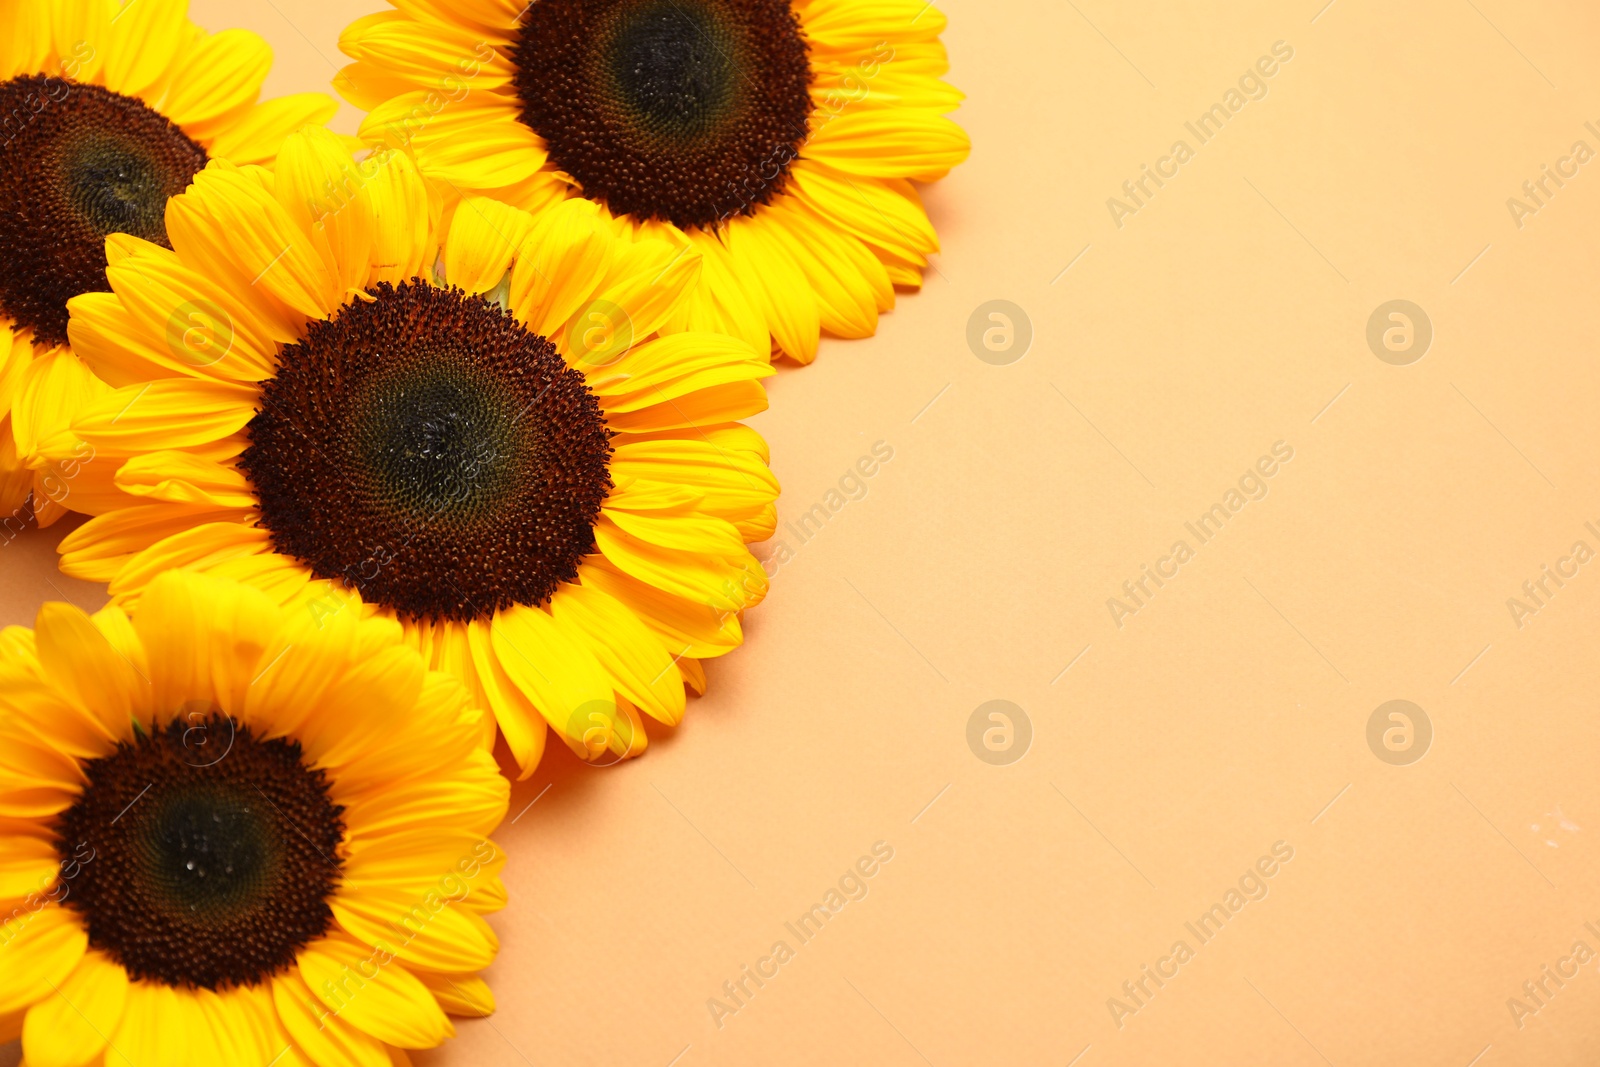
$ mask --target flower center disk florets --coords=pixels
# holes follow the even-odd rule
[[[7,261],[0,273],[0,310],[20,328],[31,329],[39,344],[66,344],[67,301],[82,293],[106,290],[104,241],[110,233],[127,233],[170,248],[163,220],[167,198],[182,193],[208,161],[204,150],[167,119],[138,100],[100,87],[34,74],[0,84],[0,251]]]
[[[327,931],[333,919],[327,901],[337,887],[341,863],[337,850],[343,838],[342,808],[330,801],[323,772],[308,769],[295,741],[256,739],[249,730],[210,710],[176,718],[153,735],[143,734],[83,766],[87,784],[79,800],[61,816],[56,844],[63,861],[61,888],[64,905],[84,915],[91,945],[110,954],[133,978],[208,989],[255,984],[292,964],[299,950]]]
[[[578,181],[586,197],[604,202],[612,212],[669,221],[681,227],[711,227],[734,215],[749,214],[780,191],[805,139],[811,106],[807,45],[787,0],[541,0],[528,6],[514,51],[523,121],[548,143],[552,161]]]
[[[610,437],[601,410],[581,373],[568,367],[550,343],[486,300],[414,280],[395,287],[383,283],[283,350],[277,375],[263,385],[261,410],[246,430],[251,441],[240,462],[259,495],[261,519],[278,551],[301,560],[319,577],[339,580],[406,618],[465,621],[517,604],[542,605],[595,548],[593,528],[610,487]]]

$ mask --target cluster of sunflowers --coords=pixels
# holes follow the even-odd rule
[[[63,573],[107,585],[111,604],[96,614],[47,603],[33,628],[0,631],[0,1043],[20,1038],[30,1067],[112,1064],[388,1065],[452,1036],[451,1016],[493,1011],[482,971],[499,947],[483,916],[504,905],[503,853],[488,837],[506,813],[510,775],[531,775],[552,735],[585,760],[611,762],[644,750],[646,718],[672,726],[707,683],[703,663],[741,644],[741,615],[766,593],[766,574],[747,546],[773,533],[777,490],[763,439],[740,421],[764,409],[774,359],[812,360],[821,334],[866,337],[938,246],[912,182],[934,181],[965,156],[936,10],[918,0],[409,0],[348,26],[336,90],[368,115],[354,139],[324,129],[337,105],[319,92],[258,101],[272,58],[264,41],[238,29],[208,35],[188,20],[185,0],[0,0],[0,523],[50,525],[71,511],[89,516],[59,543]]]

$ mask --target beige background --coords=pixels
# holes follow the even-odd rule
[[[946,248],[921,295],[905,296],[872,341],[826,344],[815,366],[779,375],[764,418],[789,522],[819,503],[876,440],[895,456],[807,543],[780,569],[743,650],[711,668],[712,692],[639,762],[596,770],[556,757],[514,793],[502,955],[490,975],[501,1010],[419,1064],[966,1064],[1583,1065],[1600,1056],[1600,957],[1517,1026],[1506,1001],[1582,941],[1600,951],[1600,820],[1597,627],[1600,563],[1590,562],[1519,628],[1506,602],[1581,539],[1600,550],[1600,479],[1594,464],[1600,162],[1590,163],[1519,229],[1505,202],[1582,139],[1600,151],[1599,12],[1577,0],[1209,1],[1151,7],[1103,0],[946,0],[949,48],[973,158],[926,196]],[[338,65],[337,29],[376,3],[299,0],[194,1],[201,22],[259,29],[279,50],[272,92],[319,87]],[[0,549],[4,620],[25,621],[44,596],[97,597],[47,570],[54,531]],[[1373,309],[1396,297],[1420,304],[1436,329],[1431,351],[1408,367],[1380,362],[1364,339]],[[1367,747],[1368,716],[1392,698],[1423,707],[1436,735],[1420,762],[1392,767]],[[1031,749],[1008,767],[982,763],[966,743],[969,716],[992,699],[1015,701],[1032,723]],[[968,349],[968,318],[992,298],[1024,308],[1034,337],[1023,359],[996,367]],[[1184,130],[1280,39],[1295,55],[1208,145]],[[895,854],[809,945],[784,930],[880,840]],[[1280,440],[1295,454],[1208,545],[1184,530]],[[1208,945],[1185,930],[1280,840],[1295,853]],[[1198,154],[1119,230],[1105,202],[1182,137]],[[1105,603],[1181,538],[1196,555],[1119,629]],[[782,938],[798,953],[719,1029],[706,1004]],[[1196,954],[1120,1029],[1106,1003],[1182,938]]]

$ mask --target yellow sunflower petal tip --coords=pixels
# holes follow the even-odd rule
[[[540,762],[549,730],[582,758],[605,764],[645,750],[645,719],[675,725],[684,715],[687,686],[704,687],[696,661],[723,655],[741,643],[740,614],[764,597],[767,577],[746,544],[770,536],[777,488],[761,437],[738,421],[766,408],[767,354],[733,337],[687,328],[703,256],[691,246],[625,236],[581,207],[537,218],[494,200],[458,202],[443,232],[434,192],[401,151],[351,159],[327,133],[305,131],[286,140],[277,169],[211,167],[167,208],[172,249],[129,242],[112,270],[115,292],[75,300],[70,330],[79,357],[114,389],[77,397],[65,377],[42,381],[40,402],[72,411],[70,433],[48,439],[45,460],[74,467],[73,504],[94,516],[60,543],[66,573],[108,583],[116,603],[141,611],[158,574],[180,568],[237,579],[324,627],[359,616],[464,683],[472,705],[490,714],[524,776]]]
[[[457,5],[413,4],[356,21],[341,36],[341,49],[354,60],[334,83],[346,99],[370,112],[361,129],[364,139],[413,152],[423,173],[467,196],[486,195],[539,213],[572,197],[593,201],[630,231],[692,241],[707,261],[684,313],[692,328],[725,332],[803,363],[815,357],[820,332],[848,338],[870,336],[900,287],[916,287],[938,240],[911,183],[939,180],[971,149],[966,133],[947,117],[963,97],[945,82],[944,16],[922,0],[712,0],[688,4],[600,0],[547,0],[527,5],[483,1]]]
[[[0,646],[0,747],[11,756],[0,767],[0,848],[7,858],[0,893],[10,903],[0,931],[0,1016],[17,1021],[27,1062],[78,1065],[115,1052],[135,1063],[169,1062],[173,1035],[181,1035],[195,1063],[300,1062],[323,1065],[384,1061],[394,1049],[434,1047],[454,1033],[448,1014],[482,1015],[493,1006],[478,972],[493,962],[499,943],[482,916],[503,904],[503,853],[487,835],[505,815],[510,789],[460,713],[468,699],[456,680],[427,669],[417,651],[399,647],[371,656],[369,623],[353,614],[336,626],[317,628],[249,586],[208,576],[172,573],[152,581],[133,621],[113,606],[92,617],[68,605],[46,605],[33,632],[11,630]]]

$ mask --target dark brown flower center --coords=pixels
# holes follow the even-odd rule
[[[262,408],[246,430],[251,441],[240,462],[258,493],[261,519],[278,551],[301,560],[319,577],[340,580],[369,600],[409,618],[466,621],[515,604],[542,605],[595,548],[593,528],[610,487],[610,436],[598,403],[581,373],[568,367],[548,340],[530,332],[496,304],[416,280],[369,291],[375,300],[356,300],[282,352],[278,374],[263,385]]]
[[[528,6],[514,52],[524,122],[548,142],[553,163],[576,179],[586,197],[604,202],[614,214],[666,220],[682,227],[712,227],[731,216],[751,213],[780,190],[806,136],[811,104],[808,48],[788,0],[540,0]]]
[[[91,945],[108,953],[135,979],[211,989],[256,984],[292,964],[299,950],[326,932],[333,920],[327,902],[339,883],[341,861],[336,852],[343,838],[342,807],[331,802],[323,772],[306,767],[297,742],[258,739],[246,728],[209,709],[177,718],[153,735],[142,734],[83,766],[87,784],[81,797],[60,819],[56,844],[63,861],[60,885],[64,905],[84,915]]]
[[[44,344],[66,344],[67,301],[81,293],[106,290],[104,240],[111,233],[128,233],[170,248],[163,221],[167,198],[182,192],[207,162],[206,152],[171,122],[138,100],[99,87],[31,74],[0,83],[0,253],[6,261],[0,272],[0,311]]]

